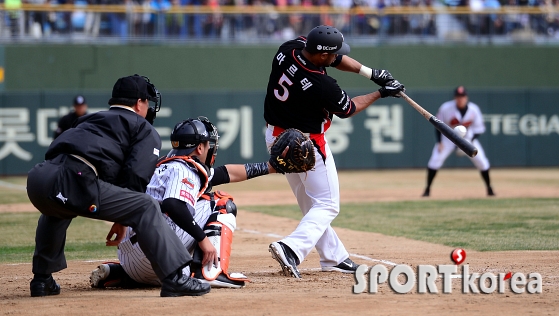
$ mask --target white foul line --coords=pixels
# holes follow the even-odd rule
[[[26,191],[26,186],[14,184],[0,180],[0,186],[6,187],[8,188],[21,190]]]
[[[387,265],[394,266],[398,265],[398,264],[387,260],[379,259],[375,259],[362,255],[350,253],[350,256],[361,259],[374,262],[379,262]],[[262,235],[275,238],[283,238],[284,236],[272,233],[265,233],[254,230],[252,230],[237,228],[237,230],[245,232],[252,234]]]

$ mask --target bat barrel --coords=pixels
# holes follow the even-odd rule
[[[474,157],[478,154],[478,149],[465,139],[458,135],[448,126],[434,116],[432,116],[429,120],[435,127],[438,130],[446,137],[451,141],[459,148],[463,151],[470,157]]]

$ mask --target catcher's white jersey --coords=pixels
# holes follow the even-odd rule
[[[467,130],[466,134],[464,138],[470,141],[478,149],[478,153],[475,157],[470,159],[479,171],[484,171],[490,168],[489,162],[480,143],[477,139],[471,140],[475,134],[482,134],[486,131],[481,111],[477,105],[468,101],[468,107],[466,112],[462,115],[456,106],[456,101],[452,100],[446,102],[441,105],[437,113],[437,118],[452,128],[462,124]],[[452,152],[456,150],[457,155],[467,155],[460,150],[445,136],[441,135],[442,150],[437,143],[434,147],[428,165],[430,169],[437,170],[441,168],[445,161]]]
[[[171,198],[175,198],[189,204],[195,209],[194,220],[202,229],[212,212],[211,206],[209,201],[205,200],[198,201],[199,191],[202,184],[199,176],[195,168],[180,160],[174,160],[159,166],[155,171],[145,192],[161,203],[164,199]],[[138,244],[129,239],[135,235],[134,230],[129,227],[125,238],[118,246],[118,257],[121,264],[128,275],[133,279],[138,282],[146,284],[161,285],[161,282],[153,270],[151,264]],[[192,253],[195,243],[194,238],[183,230],[166,215],[164,214],[165,219],[169,225],[175,232],[186,248]],[[187,275],[190,274],[189,267],[185,267],[182,272]]]

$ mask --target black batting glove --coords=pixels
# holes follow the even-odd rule
[[[372,69],[372,74],[370,79],[378,85],[382,87],[386,86],[390,81],[395,80],[392,76],[388,71],[384,70],[376,69]]]
[[[405,92],[405,86],[400,83],[396,80],[392,80],[385,85],[387,86],[382,87],[378,90],[381,96],[381,98],[385,98],[390,96],[393,97],[399,98],[400,97],[399,93],[401,92]]]

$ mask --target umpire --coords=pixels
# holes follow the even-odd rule
[[[74,127],[61,134],[50,146],[45,156],[45,161],[36,165],[28,174],[27,190],[30,201],[42,213],[37,226],[32,270],[35,276],[30,283],[31,296],[58,295],[61,289],[51,275],[67,267],[64,250],[67,229],[74,217],[79,216],[115,222],[107,239],[116,234],[115,241],[123,239],[126,225],[137,231],[138,243],[151,263],[155,272],[162,282],[161,296],[203,295],[210,291],[210,286],[182,274],[182,269],[193,260],[177,236],[165,222],[158,203],[144,192],[154,171],[161,144],[160,137],[151,124],[160,106],[160,94],[146,77],[135,75],[118,79],[113,88],[112,97],[109,101],[110,109],[81,117],[74,123]],[[155,102],[155,107],[150,107],[149,101]]]

